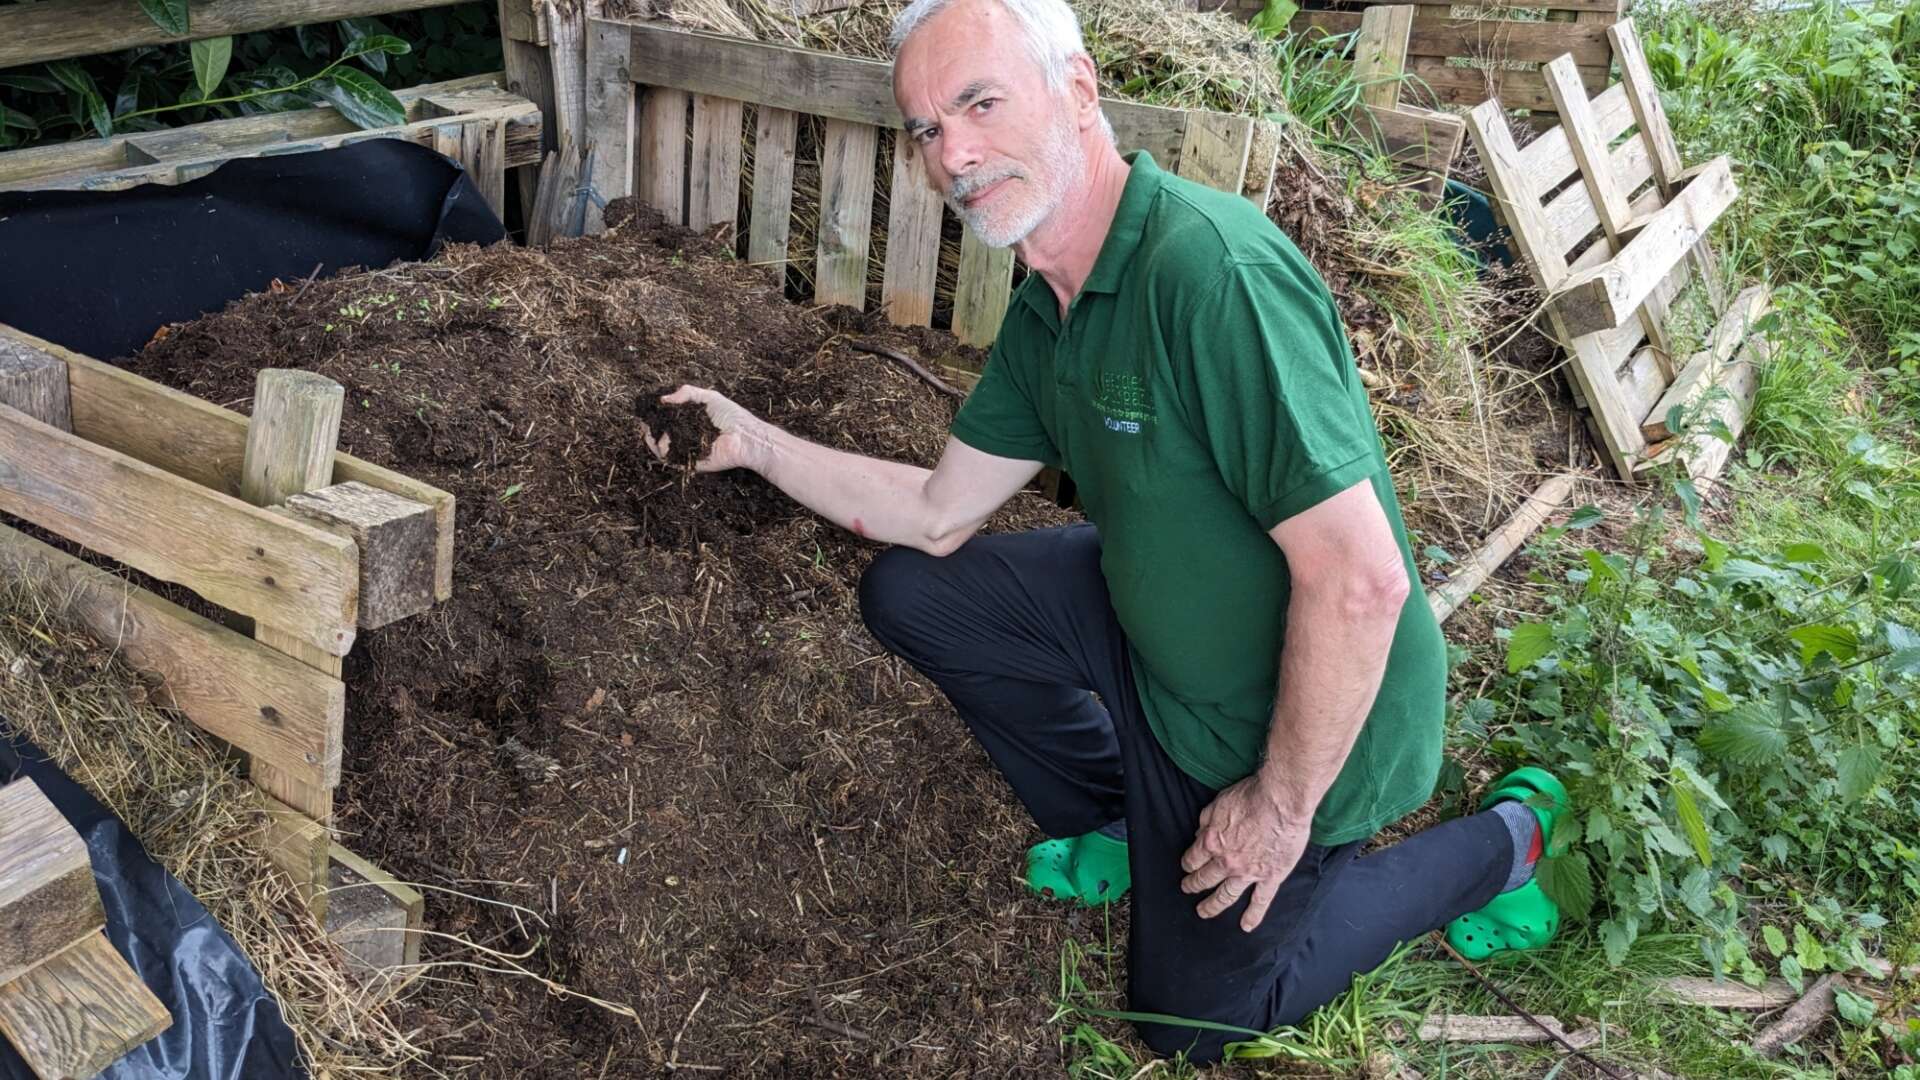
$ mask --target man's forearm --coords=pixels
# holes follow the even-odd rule
[[[1279,689],[1259,775],[1290,818],[1309,819],[1342,768],[1377,696],[1406,592],[1342,579],[1304,585],[1296,579],[1289,603],[1286,638],[1280,657]]]
[[[865,538],[926,549],[940,540],[940,523],[931,521],[925,491],[930,470],[830,449],[769,426],[761,432],[761,453],[755,469],[775,486],[812,511]]]

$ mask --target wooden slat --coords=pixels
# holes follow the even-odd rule
[[[324,925],[329,897],[326,886],[330,851],[334,843],[329,828],[256,787],[255,794],[266,821],[260,844],[263,854],[288,877],[298,896],[318,925]]]
[[[1465,121],[1459,116],[1439,111],[1403,105],[1391,109],[1364,107],[1355,111],[1349,121],[1351,133],[1376,140],[1391,159],[1411,169],[1425,169],[1444,176],[1457,153],[1466,129]]]
[[[33,522],[157,578],[184,585],[214,603],[280,627],[330,655],[344,655],[354,641],[358,574],[355,546],[324,531],[281,518],[0,406],[0,510]]]
[[[633,195],[660,212],[670,224],[685,224],[686,150],[689,96],[686,92],[666,87],[647,87],[639,105],[639,111]]]
[[[1488,58],[1524,62],[1544,62],[1564,53],[1571,53],[1580,65],[1601,66],[1610,62],[1612,54],[1604,26],[1584,26],[1505,19],[1456,19],[1430,8],[1415,16],[1406,51],[1411,56]],[[1302,10],[1288,25],[1297,32],[1310,27],[1333,35],[1358,31],[1364,12]]]
[[[409,112],[410,122],[396,127],[360,130],[329,106],[206,122],[170,131],[119,136],[0,153],[0,190],[43,189],[121,190],[147,183],[175,184],[191,180],[234,158],[320,150],[378,138],[396,138],[432,147],[435,129],[455,119],[464,124],[505,123],[501,160],[508,167],[536,163],[543,130],[538,106],[500,89],[496,73],[395,92]]]
[[[1277,121],[1256,120],[1247,156],[1247,167],[1242,186],[1242,194],[1264,212],[1270,202],[1280,154],[1283,143],[1283,130]],[[1464,129],[1455,119],[1456,133]]]
[[[943,201],[929,182],[923,158],[910,139],[897,135],[893,140],[893,163],[881,304],[890,321],[902,325],[931,325],[940,247]]]
[[[816,253],[815,302],[821,304],[844,304],[864,311],[866,274],[870,239],[874,170],[878,131],[872,125],[827,119],[823,126],[820,217]]]
[[[239,496],[248,420],[240,414],[0,323],[0,337],[10,337],[66,361],[75,435],[218,492]],[[347,454],[335,453],[332,483],[359,482],[435,507],[436,538],[435,595],[441,601],[451,596],[456,501],[450,493]]]
[[[1571,185],[1547,202],[1545,210],[1553,248],[1564,253],[1570,252],[1600,226],[1599,216],[1585,185]],[[1651,175],[1651,162],[1645,141],[1635,134],[1609,151],[1609,168],[1619,187],[1631,192],[1646,184]]]
[[[1519,155],[1519,167],[1525,171],[1535,189],[1543,193],[1557,188],[1575,174],[1577,164],[1564,129],[1557,124],[1537,136]],[[1605,143],[1611,145],[1636,122],[1623,84],[1617,83],[1590,99],[1594,116]]]
[[[663,28],[659,26],[590,20],[590,25],[631,37],[633,79],[651,86],[663,86],[833,119],[894,129],[903,122],[891,91],[891,64],[766,43]],[[1165,168],[1174,169],[1185,128],[1185,111],[1105,99],[1101,102],[1115,130],[1120,150],[1145,149]]]
[[[1249,117],[1218,113],[1196,111],[1191,113],[1179,157],[1178,175],[1223,191],[1240,193],[1251,141],[1253,122]]]
[[[46,1078],[90,1078],[172,1025],[172,1017],[101,931],[95,932],[12,982],[0,986],[0,1031],[11,1041],[32,1070]]]
[[[434,128],[434,150],[461,163],[496,219],[506,221],[505,206],[504,123],[483,121],[442,125]]]
[[[1582,183],[1592,202],[1606,236],[1618,248],[1631,221],[1630,197],[1633,189],[1622,176],[1616,174],[1610,154],[1570,56],[1561,56],[1542,69],[1578,165]],[[1666,327],[1668,308],[1657,292],[1650,293],[1635,314],[1652,345],[1663,379],[1673,378],[1672,348]]]
[[[1551,301],[1573,335],[1580,335],[1616,326],[1629,317],[1694,246],[1739,194],[1727,159],[1721,157],[1662,208],[1638,225],[1632,240],[1607,263],[1575,275],[1551,290]]]
[[[188,611],[130,582],[5,526],[0,526],[0,570],[46,583],[65,606],[64,611],[136,669],[161,678],[164,698],[197,726],[252,756],[318,784],[334,785],[340,776],[341,746],[338,735],[345,713],[344,684],[219,624]]]
[[[31,778],[20,778],[0,787],[0,983],[5,983],[104,926],[105,915],[85,842]]]
[[[503,72],[507,89],[535,103],[546,117],[556,117],[543,133],[540,149],[542,164],[520,167],[517,175],[522,219],[530,227],[535,218],[534,203],[545,158],[557,148],[557,115],[554,103],[552,59],[544,39],[545,18],[535,10],[530,0],[497,0],[503,57]]]
[[[1427,593],[1427,600],[1436,622],[1443,622],[1485,582],[1566,500],[1574,490],[1577,478],[1570,474],[1559,474],[1542,483],[1501,527],[1495,531],[1475,553],[1451,571],[1446,581]]]
[[[1641,428],[1649,444],[1661,441],[1676,435],[1666,420],[1674,407],[1693,405],[1718,379],[1721,371],[1747,339],[1754,324],[1770,308],[1770,294],[1765,285],[1754,285],[1743,291],[1734,301],[1714,329],[1706,347],[1694,353],[1680,374],[1651,408]]]
[[[1392,108],[1399,103],[1402,79],[1405,73],[1415,9],[1412,5],[1395,4],[1368,7],[1361,15],[1354,51],[1352,74],[1359,85],[1362,103],[1380,108]]]
[[[965,344],[981,347],[989,346],[996,336],[1009,304],[1014,257],[1012,248],[990,248],[980,240],[970,227],[963,232],[954,304],[953,333]]]
[[[1662,193],[1670,197],[1683,180],[1682,165],[1674,136],[1632,20],[1627,18],[1609,29],[1609,37],[1620,63],[1623,86],[1636,121],[1652,152],[1654,178]],[[1700,276],[1714,311],[1725,311],[1726,300],[1716,259],[1710,246],[1703,240],[1692,248],[1690,259]]]
[[[631,164],[635,150],[635,91],[629,67],[630,52],[624,28],[589,20],[585,41],[583,125],[592,163],[591,187],[606,202],[635,193]],[[595,235],[604,230],[603,208],[588,200],[586,233]]]
[[[1471,105],[1496,97],[1507,108],[1552,112],[1554,107],[1543,76],[1538,70],[1512,70],[1495,67],[1457,67],[1440,58],[1415,56],[1408,59],[1406,67],[1415,80],[1408,91],[1418,98],[1424,86],[1439,104]],[[1582,81],[1590,92],[1597,93],[1605,88],[1608,76],[1605,68],[1581,67]]]
[[[262,30],[413,10],[441,5],[445,0],[193,0],[189,34],[168,34],[136,5],[119,0],[47,0],[0,9],[0,69],[39,62],[92,55],[135,47],[247,33]]]
[[[744,110],[743,102],[694,94],[692,118],[692,161],[688,176],[687,225],[701,231],[718,223],[737,223]]]
[[[1690,476],[1697,482],[1704,483],[1718,478],[1749,418],[1758,380],[1758,367],[1768,355],[1768,344],[1764,338],[1754,338],[1733,362],[1722,369],[1719,379],[1710,393],[1716,395],[1706,406],[1707,416],[1703,426],[1711,426],[1716,419],[1735,441],[1731,442],[1708,433],[1675,438],[1664,444],[1665,452],[1649,458],[1641,467],[1649,470],[1670,461],[1673,454],[1680,454]]]
[[[754,172],[747,256],[752,265],[769,267],[777,277],[784,277],[788,256],[796,147],[798,114],[788,110],[761,105],[756,111]]]

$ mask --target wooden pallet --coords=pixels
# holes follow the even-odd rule
[[[433,148],[463,163],[498,216],[504,211],[505,169],[538,162],[544,121],[538,105],[503,88],[501,76],[493,73],[396,91],[407,113],[407,123],[389,128],[359,129],[329,106],[219,120],[160,131],[125,134],[0,153],[0,190],[121,190],[148,183],[179,184],[204,176],[229,160],[327,149],[377,138],[397,138]]]
[[[1554,336],[1571,355],[1570,378],[1614,469],[1626,480],[1678,454],[1696,477],[1711,476],[1724,464],[1729,444],[1719,439],[1674,439],[1665,426],[1670,407],[1696,401],[1714,390],[1716,415],[1736,434],[1744,422],[1765,341],[1750,338],[1751,328],[1768,307],[1768,292],[1758,285],[1727,301],[1705,233],[1739,194],[1727,158],[1684,171],[1631,20],[1608,29],[1623,81],[1590,98],[1570,53],[1549,62],[1543,74],[1562,121],[1520,150],[1508,129],[1503,100],[1493,98],[1471,110],[1467,120],[1505,222],[1544,295]],[[1718,322],[1706,347],[1684,358],[1673,356],[1667,309],[1686,281],[1692,267]]]
[[[334,487],[309,498],[259,497],[262,483],[273,484],[267,448],[300,428],[257,400],[254,420],[0,324],[0,348],[18,369],[36,368],[65,387],[57,402],[19,392],[0,399],[0,510],[160,580],[175,583],[254,624],[255,637],[193,613],[144,588],[0,524],[0,570],[52,583],[79,619],[136,667],[159,676],[169,701],[191,721],[247,755],[268,823],[267,851],[324,923],[336,865],[356,865],[331,835],[332,791],[339,781],[346,696],[338,665],[359,632],[413,614],[451,595],[454,500],[450,494],[327,447],[315,464]],[[383,890],[418,930],[419,895],[402,885]],[[404,959],[417,957],[418,933],[408,933]],[[23,384],[18,378],[0,382],[0,394]],[[414,584],[396,587],[396,572]]]
[[[92,1077],[172,1024],[171,1015],[103,934],[105,915],[85,842],[30,778],[0,786],[0,1031],[41,1080]]]
[[[1406,44],[1390,70],[1413,77],[1405,92],[1409,103],[1432,106],[1471,106],[1496,97],[1509,107],[1548,115],[1558,112],[1542,70],[1547,61],[1571,53],[1583,82],[1595,93],[1608,85],[1611,55],[1605,30],[1623,16],[1625,0],[1517,0],[1476,8],[1474,3],[1438,3],[1422,0],[1338,0],[1342,10],[1317,10],[1334,5],[1316,2],[1314,10],[1300,10],[1288,26],[1294,31],[1345,34],[1361,31],[1367,15],[1390,2],[1408,7]],[[1264,6],[1264,0],[1231,0],[1221,8],[1248,19]],[[1540,12],[1540,20],[1501,17],[1515,10]]]
[[[755,106],[753,179],[747,228],[748,260],[778,268],[785,265],[794,207],[793,179],[798,128],[804,117],[818,117],[823,126],[818,242],[814,255],[816,301],[865,307],[875,176],[881,129],[894,131],[900,123],[886,63],[637,23],[592,19],[587,24],[585,126],[596,150],[593,185],[606,199],[633,192],[672,221],[699,228],[736,220],[745,105]],[[893,322],[927,326],[937,299],[952,300],[954,333],[968,344],[990,344],[1009,301],[1013,267],[1012,251],[988,249],[968,231],[962,243],[957,285],[950,297],[936,297],[936,273],[944,205],[927,186],[919,159],[905,140],[893,140],[881,303]],[[1103,103],[1123,149],[1147,148],[1162,166],[1265,205],[1279,148],[1277,139],[1261,138],[1252,118],[1154,107],[1110,100]]]

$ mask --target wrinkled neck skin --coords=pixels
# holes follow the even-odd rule
[[[1097,128],[1079,132],[1086,163],[1079,180],[1064,196],[1054,212],[1014,247],[1016,254],[1031,271],[1041,274],[1054,294],[1063,319],[1070,304],[1090,275],[1113,220],[1131,168]]]

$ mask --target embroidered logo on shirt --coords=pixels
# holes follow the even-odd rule
[[[1104,423],[1107,430],[1127,434],[1140,434],[1145,426],[1154,423],[1155,415],[1147,384],[1137,376],[1130,373],[1099,372],[1094,375],[1092,405],[1105,414]]]

